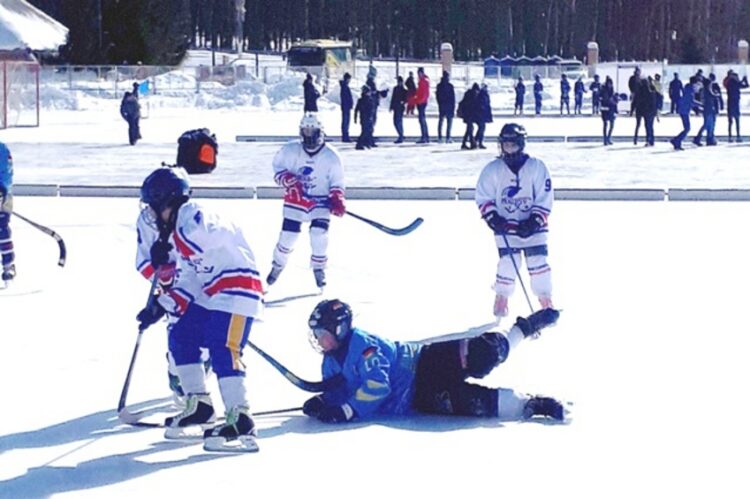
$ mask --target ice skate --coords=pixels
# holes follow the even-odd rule
[[[204,432],[204,450],[222,452],[257,452],[259,449],[256,441],[257,433],[254,422],[247,406],[236,406],[226,411],[226,422]]]
[[[272,264],[272,269],[268,275],[266,279],[266,281],[269,286],[274,284],[278,278],[280,274],[283,269],[284,268],[275,264]]]
[[[325,270],[323,269],[314,269],[313,271],[316,282],[316,285],[322,290],[326,285],[326,281]]]
[[[508,315],[508,297],[497,293],[494,304],[493,311],[494,315],[499,319]]]
[[[203,430],[211,427],[216,420],[216,416],[209,394],[205,393],[198,394],[188,394],[186,402],[185,409],[178,415],[165,418],[165,438],[170,439],[193,438],[200,438]]]
[[[11,264],[4,265],[1,279],[7,284],[8,282],[13,280],[16,276],[16,271],[14,263],[9,263]]]
[[[186,399],[187,399],[183,390],[178,376],[174,374],[168,372],[169,386],[172,393],[172,398],[174,403],[177,408],[186,408]]]
[[[552,419],[558,421],[564,421],[566,416],[566,411],[563,405],[558,401],[551,397],[533,396],[525,403],[523,414],[525,419],[530,419],[536,416],[539,416]]]

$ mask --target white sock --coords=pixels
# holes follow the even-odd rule
[[[191,364],[176,366],[175,369],[180,381],[183,390],[186,394],[197,393],[207,393],[205,378],[204,367],[202,363],[197,364]]]
[[[250,407],[249,406],[246,393],[245,378],[241,376],[231,376],[220,378],[218,381],[221,395],[226,409],[228,410],[233,407],[240,406]]]
[[[523,411],[526,403],[530,397],[510,389],[499,388],[498,391],[498,418],[505,421],[514,421],[523,419]]]

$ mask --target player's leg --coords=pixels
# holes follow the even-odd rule
[[[496,295],[493,311],[494,315],[498,317],[503,317],[508,315],[508,299],[514,293],[517,268],[520,268],[521,260],[520,250],[516,249],[498,248],[500,258],[499,259],[496,272],[496,279],[494,287]]]
[[[330,221],[324,218],[316,218],[311,221],[310,228],[311,260],[311,265],[316,280],[316,284],[319,288],[323,288],[326,284],[325,274],[325,270],[327,263],[327,251],[329,238],[328,233]]]
[[[273,253],[272,269],[267,277],[266,281],[268,285],[272,285],[278,279],[279,275],[286,265],[290,256],[299,237],[301,229],[301,222],[290,219],[285,216],[279,238]]]
[[[538,298],[542,308],[552,308],[552,292],[551,269],[547,261],[548,252],[547,245],[540,245],[524,249],[527,269],[530,277],[530,283],[532,291]]]

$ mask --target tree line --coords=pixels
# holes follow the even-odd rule
[[[178,64],[188,48],[237,49],[239,39],[243,51],[283,51],[295,40],[314,38],[335,38],[353,41],[366,57],[436,58],[442,42],[452,43],[456,60],[476,60],[492,55],[558,56],[583,59],[588,41],[598,41],[601,60],[668,60],[681,63],[730,62],[736,60],[738,40],[750,40],[750,1],[746,0],[29,0],[36,6],[54,17],[70,29],[69,43],[60,53],[67,62],[82,64],[125,63]]]

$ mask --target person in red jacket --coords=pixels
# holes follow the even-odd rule
[[[426,109],[429,98],[430,88],[430,79],[425,75],[423,67],[419,67],[417,72],[419,81],[417,86],[416,101],[418,113],[418,117],[421,131],[421,137],[417,142],[418,144],[429,143],[429,137],[426,119]]]

